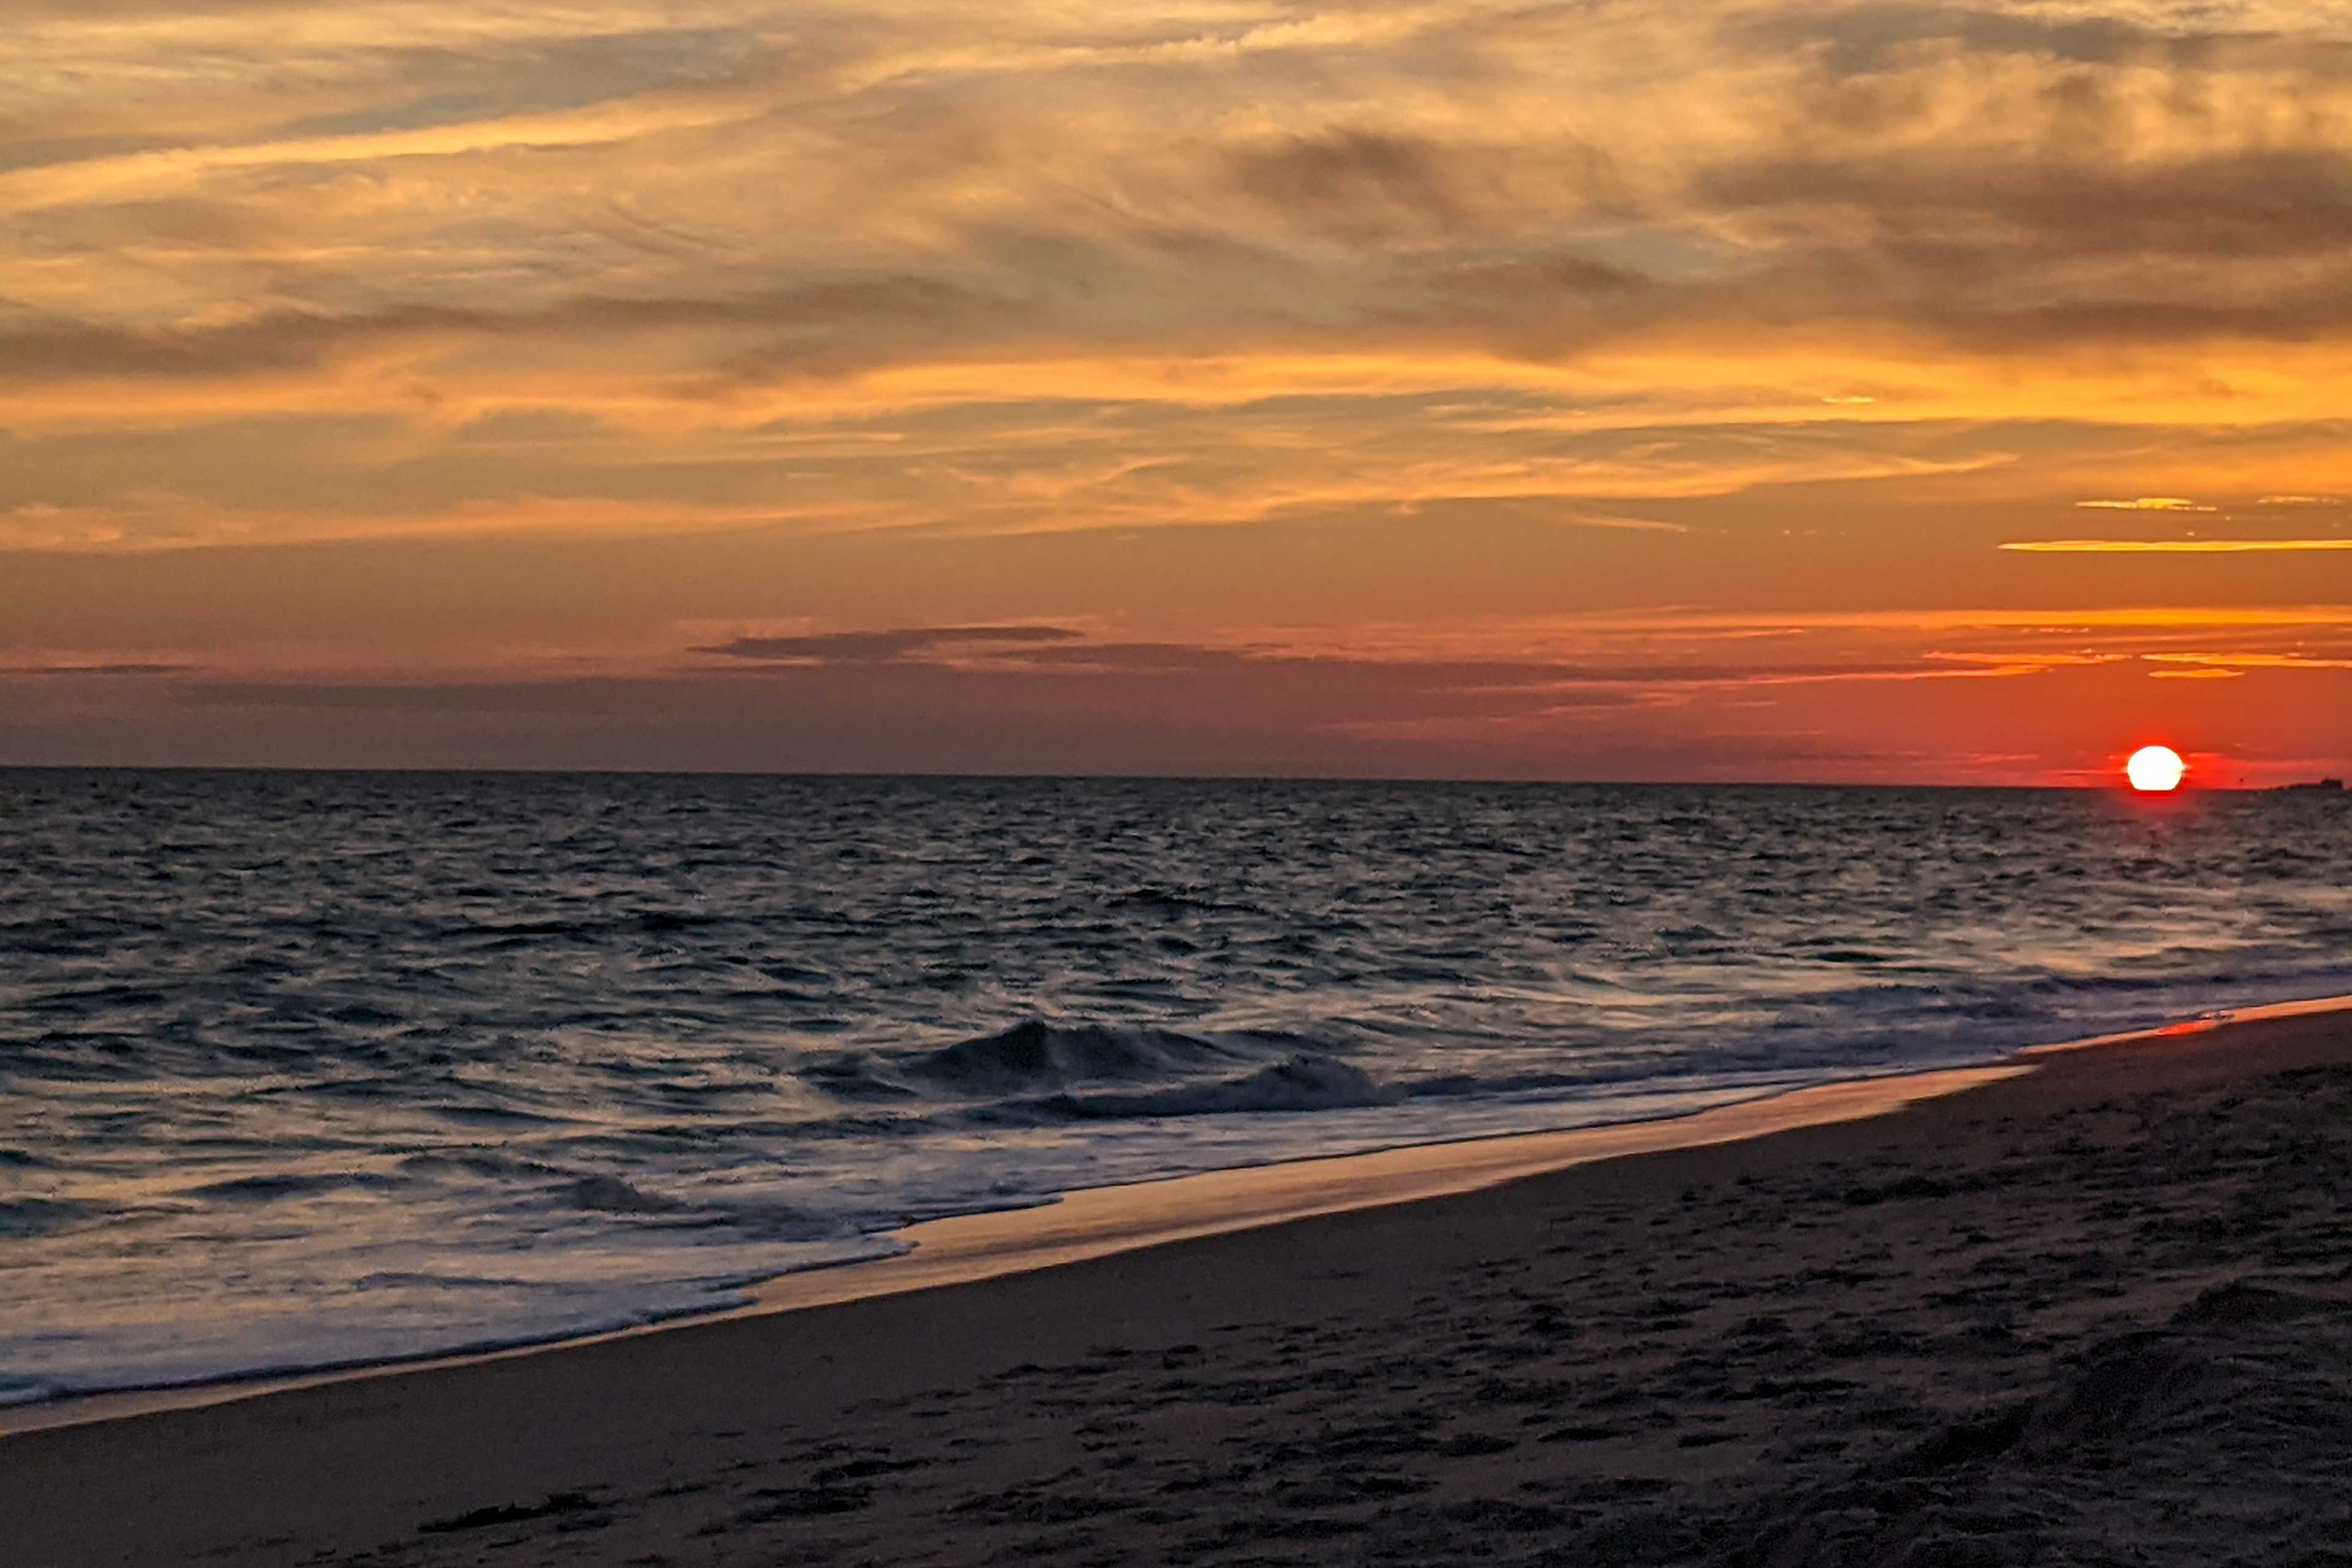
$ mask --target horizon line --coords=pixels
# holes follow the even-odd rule
[[[1651,778],[1620,779],[1433,774],[1056,772],[990,772],[963,770],[788,769],[633,766],[589,767],[480,764],[438,766],[372,764],[42,763],[0,762],[0,773],[118,773],[554,778],[693,778],[1032,783],[1326,784],[1658,789],[1672,788],[1987,791],[2135,794],[2116,772],[2116,783],[1981,783],[1856,780]],[[2286,784],[2208,784],[2187,782],[2168,795],[2265,794],[2326,783],[2332,774]]]

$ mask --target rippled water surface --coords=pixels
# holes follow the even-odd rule
[[[2159,805],[2073,793],[712,777],[0,772],[0,1401],[547,1339],[728,1304],[759,1277],[891,1251],[908,1218],[1036,1202],[1072,1187],[1336,1150],[1662,1114],[1825,1078],[1958,1062],[2228,1005],[2352,990],[2352,801],[2312,795],[2213,795]]]

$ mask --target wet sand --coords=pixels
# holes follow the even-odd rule
[[[1072,1262],[1029,1233],[1021,1273],[828,1305],[0,1438],[0,1557],[12,1563],[2351,1563],[2352,1509],[2341,1479],[2352,1426],[2352,1015],[2263,1020],[2032,1058],[2034,1068],[1884,1115],[1596,1162],[1451,1196],[1425,1196],[1430,1153],[1373,1207],[1264,1223],[1338,1201],[1293,1192],[1220,1235],[1181,1204],[1121,1243],[1192,1237]],[[982,1226],[961,1267],[1003,1263],[1005,1239]]]

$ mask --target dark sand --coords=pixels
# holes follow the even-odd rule
[[[0,1563],[1400,1563],[2352,1565],[2352,1014],[2263,1021],[2040,1058],[2039,1069],[1878,1118],[1584,1165],[1486,1191],[1292,1221],[984,1281],[0,1438]]]

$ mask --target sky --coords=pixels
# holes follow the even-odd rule
[[[2203,784],[2277,784],[2352,765],[2352,4],[2249,0],[1842,5],[1793,0],[7,0],[0,41],[0,763],[631,768],[2040,784],[2105,782],[2143,742],[2175,744]]]

